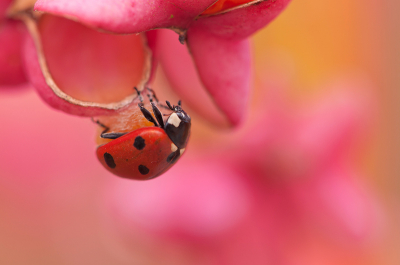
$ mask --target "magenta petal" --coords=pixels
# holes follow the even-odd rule
[[[188,45],[198,70],[201,79],[205,87],[221,110],[225,113],[231,123],[236,126],[243,120],[246,113],[249,97],[251,82],[252,64],[250,46],[249,40],[233,41],[217,37],[198,27],[191,27],[188,32]]]
[[[23,69],[21,55],[21,51],[23,35],[24,31],[21,23],[16,21],[7,21],[2,24],[0,21],[0,86],[18,85],[26,82],[26,78]]]
[[[315,105],[301,113],[301,121],[298,125],[297,134],[294,138],[297,144],[298,148],[303,150],[309,156],[309,160],[316,166],[323,167],[336,158],[348,155],[349,151],[362,139],[363,134],[367,131],[374,112],[374,107],[368,92],[368,84],[363,84],[354,80],[347,80],[334,83],[329,88],[333,91],[325,95]],[[363,88],[363,94],[355,93],[356,88]]]
[[[0,21],[4,18],[7,10],[9,6],[12,1],[13,0],[0,0]]]
[[[194,25],[202,27],[207,30],[216,35],[227,38],[239,39],[246,38],[258,30],[264,27],[280,14],[291,0],[276,0],[274,1],[265,1],[243,8],[239,8],[226,13],[223,13],[219,15],[201,17]]]
[[[334,237],[338,238],[342,237],[345,242],[347,239],[366,240],[377,235],[384,219],[382,212],[376,199],[360,180],[359,176],[353,173],[353,171],[340,165],[334,165],[319,177],[319,178],[312,182],[310,186],[306,187],[298,187],[296,201],[307,211],[311,214],[310,219],[318,222],[320,226]]]
[[[169,170],[163,177],[147,183],[143,185],[136,182],[114,179],[115,186],[106,195],[106,200],[110,211],[106,214],[111,217],[124,236],[131,236],[136,229],[147,231],[156,236],[164,236],[170,239],[179,238],[185,240],[195,240],[218,236],[236,226],[246,215],[249,210],[250,200],[249,192],[240,176],[231,168],[223,164],[192,156],[183,158],[185,162]],[[208,167],[202,167],[205,162]],[[192,170],[196,168],[201,170]],[[217,157],[216,161],[220,161]]]
[[[48,12],[62,16],[74,17],[81,22],[92,26],[119,33],[124,33],[141,32],[156,28],[170,27],[186,29],[193,20],[208,7],[216,1],[214,0],[178,0],[172,1],[158,0],[154,1],[132,0],[117,1],[109,0],[74,1],[72,0],[39,0],[35,5],[35,10]]]

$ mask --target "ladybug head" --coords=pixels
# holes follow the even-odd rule
[[[172,105],[167,100],[166,103],[173,112],[166,121],[164,129],[171,140],[179,149],[183,149],[186,145],[190,134],[191,123],[191,119],[189,115],[182,109],[180,100],[177,105]]]

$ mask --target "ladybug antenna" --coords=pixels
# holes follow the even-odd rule
[[[178,106],[181,106],[181,100],[178,101]]]

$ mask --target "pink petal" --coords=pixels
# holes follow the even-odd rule
[[[27,21],[33,37],[27,39],[25,47],[25,62],[30,81],[37,89],[42,98],[53,107],[74,115],[94,116],[107,114],[129,104],[136,96],[133,86],[143,86],[148,72],[151,68],[148,55],[141,36],[131,35],[114,35],[97,32],[80,24],[64,18],[44,14],[39,20],[37,30],[33,30],[34,26],[31,21]]]
[[[99,219],[95,204],[103,185],[103,181],[109,176],[99,164],[94,154],[93,125],[88,119],[81,119],[68,115],[63,115],[50,109],[40,100],[34,90],[28,90],[16,96],[0,90],[0,124],[8,128],[1,132],[0,143],[1,148],[0,173],[0,199],[1,264],[80,264],[84,259],[86,264],[107,264],[99,261],[110,255],[104,255],[93,246],[106,247],[102,243],[107,242],[107,248],[112,250],[113,246],[108,240],[99,239],[107,232],[94,225]],[[55,259],[53,253],[57,253]]]
[[[188,105],[193,110],[200,115],[207,121],[217,126],[228,126],[228,121],[226,116],[218,107],[204,88],[198,74],[192,58],[189,53],[186,47],[178,42],[176,33],[169,30],[158,30],[160,39],[159,40],[157,48],[164,71],[172,87],[182,100],[184,105]]]
[[[348,80],[344,82],[338,82],[331,85],[332,92],[327,93],[318,99],[317,103],[303,111],[299,114],[300,121],[297,127],[297,135],[293,137],[296,142],[297,147],[307,154],[314,165],[322,167],[339,156],[346,155],[351,148],[362,139],[368,130],[368,126],[371,122],[372,115],[375,111],[370,97],[368,91],[369,86],[353,80]],[[356,93],[356,88],[362,88],[362,93]]]
[[[27,82],[23,68],[21,55],[23,35],[25,32],[23,26],[20,22],[7,20],[2,22],[0,21],[0,44],[1,42],[0,51],[0,86],[12,86]]]
[[[89,178],[94,178],[107,175],[99,164],[94,154],[93,125],[90,121],[66,115],[62,115],[50,109],[39,100],[36,93],[31,89],[24,93],[20,93],[18,97],[4,93],[0,95],[0,112],[5,113],[12,111],[9,115],[0,115],[0,124],[6,124],[11,127],[2,133],[0,144],[2,148],[0,170],[2,184],[6,183],[22,196],[33,195],[37,190],[44,191],[44,182],[53,181],[63,183],[71,181],[84,182]],[[24,161],[24,166],[20,166],[20,161]],[[51,188],[48,192],[54,192]],[[37,128],[31,130],[26,128]],[[65,141],[61,140],[69,138]]]
[[[0,24],[1,22],[4,18],[6,16],[6,12],[9,6],[13,0],[0,0]]]
[[[197,68],[201,80],[207,90],[217,105],[228,118],[231,124],[235,126],[239,125],[243,120],[247,112],[251,83],[252,64],[250,46],[249,40],[232,41],[216,37],[208,32],[198,27],[193,27],[188,30],[187,42]]]
[[[313,222],[318,225],[331,236],[346,241],[347,239],[364,240],[370,239],[380,233],[383,217],[382,212],[376,199],[360,180],[360,176],[354,173],[354,171],[338,164],[333,164],[323,172],[314,180],[301,186],[297,186],[293,193],[296,197],[294,198],[298,205],[309,214],[309,223]]]
[[[187,28],[194,18],[205,10],[209,6],[215,2],[215,0],[172,0],[168,1],[162,0],[151,1],[135,0],[125,0],[121,1],[105,0],[78,1],[68,0],[39,0],[35,5],[35,10],[48,12],[62,16],[73,17],[81,22],[92,26],[119,33],[126,33],[141,32],[156,28],[167,28],[171,27],[183,29]]]
[[[275,1],[263,1],[253,5],[243,8],[236,9],[232,11],[218,15],[201,17],[194,25],[202,28],[217,36],[233,39],[242,39],[249,36],[258,30],[264,27],[280,14],[291,0],[277,0]]]
[[[248,129],[247,134],[251,133],[252,137],[236,140],[246,149],[251,146],[249,153],[255,156],[248,156],[249,163],[254,163],[259,165],[267,176],[271,176],[275,179],[290,180],[309,176],[329,165],[332,161],[344,157],[348,158],[349,151],[355,147],[365,136],[374,112],[374,107],[368,92],[369,85],[353,80],[347,80],[343,82],[338,82],[330,86],[332,92],[323,94],[302,106],[293,107],[290,103],[282,99],[279,90],[283,92],[284,88],[279,86],[271,91],[270,89],[259,96],[263,105],[256,109],[256,113],[266,113],[262,117],[258,117]],[[362,93],[358,93],[354,90],[362,87]],[[275,84],[269,83],[269,89]]]

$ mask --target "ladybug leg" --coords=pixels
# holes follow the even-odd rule
[[[170,110],[169,107],[168,107],[165,105],[161,103],[158,103],[159,106],[167,110]]]
[[[149,121],[153,123],[156,127],[160,127],[157,122],[148,110],[145,108],[144,107],[143,103],[139,103],[138,105],[144,117]]]
[[[115,139],[126,134],[128,133],[118,133],[120,132],[106,133],[108,132],[110,128],[107,126],[103,124],[98,120],[94,120],[93,117],[91,118],[93,122],[104,128],[103,132],[100,135],[101,138],[110,139]]]
[[[152,107],[153,111],[154,114],[161,128],[164,128],[164,123],[162,115],[160,111],[157,106],[153,103],[151,102]]]
[[[180,156],[180,149],[177,149],[176,151],[170,154],[167,158],[167,162],[171,164],[175,163]]]
[[[153,97],[158,105],[159,101],[153,89],[152,89],[148,87],[146,89],[152,94],[148,94],[149,99],[152,101]]]
[[[103,128],[104,128],[104,129],[102,133],[103,135],[103,133],[107,133],[109,131],[109,127],[103,124],[98,120],[94,120],[93,116],[91,119],[92,121],[93,122],[97,124]]]
[[[143,103],[143,98],[140,91],[136,88],[138,87],[134,87],[134,88],[136,91],[138,95],[138,97],[141,103]]]
[[[169,107],[168,107],[165,105],[161,103],[157,103],[159,106],[167,110],[170,110]]]
[[[159,101],[153,89],[152,89],[148,87],[146,89],[152,94],[148,94],[148,95],[150,102],[153,102],[153,97],[154,99],[158,106],[159,106],[165,109],[169,110],[169,108],[165,105],[159,102]]]
[[[170,110],[174,111],[174,109],[171,105],[169,101],[166,101],[166,103],[168,107],[167,109]],[[170,114],[163,114],[163,116],[168,116],[172,114]]]
[[[128,133],[113,132],[115,133],[106,133],[102,132],[100,136],[101,138],[108,139],[116,139]]]
[[[169,108],[169,109],[173,111],[174,109],[171,105],[169,101],[166,101],[166,103]]]

